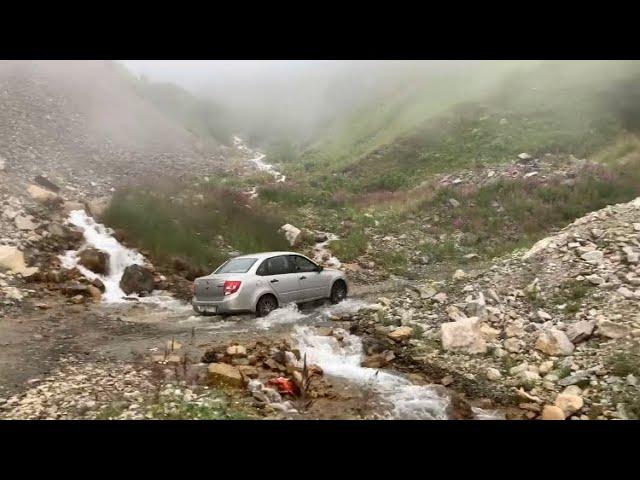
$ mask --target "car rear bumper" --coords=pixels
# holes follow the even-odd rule
[[[248,302],[240,296],[235,297],[231,296],[230,297],[217,301],[204,301],[198,300],[194,297],[192,300],[193,309],[198,313],[228,313],[253,312],[253,305]]]

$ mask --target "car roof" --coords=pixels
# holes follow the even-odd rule
[[[274,251],[270,252],[265,252],[249,254],[242,255],[234,258],[234,259],[249,258],[263,259],[275,256],[282,255],[303,255],[299,253],[295,252],[287,251]]]

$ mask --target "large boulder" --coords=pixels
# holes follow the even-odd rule
[[[541,240],[536,243],[523,255],[522,259],[526,261],[531,259],[535,257],[540,253],[547,249],[553,242],[553,237],[548,237]]]
[[[120,282],[120,288],[128,295],[134,293],[149,293],[153,291],[154,287],[154,275],[149,269],[139,265],[129,265],[125,270]]]
[[[85,206],[83,203],[74,201],[65,201],[62,206],[62,212],[66,215],[68,215],[71,211],[80,210],[85,210]]]
[[[105,252],[92,248],[83,249],[79,254],[79,263],[83,266],[95,273],[102,274],[107,274],[109,269],[109,255]]]
[[[240,371],[237,367],[224,363],[211,363],[208,368],[208,376],[211,383],[215,385],[219,385],[222,384],[234,387],[238,387],[240,388],[244,386],[244,380]]]
[[[442,345],[445,350],[456,351],[473,354],[478,353],[485,353],[487,348],[486,342],[481,330],[482,323],[478,317],[472,317],[452,322],[443,323],[441,326],[441,337]]]
[[[550,356],[559,356],[572,354],[574,350],[574,345],[564,332],[555,328],[551,328],[541,332],[535,344],[535,348]]]
[[[29,215],[28,216],[18,215],[14,218],[14,222],[18,230],[25,231],[32,231],[36,229],[38,225],[34,221],[33,217]]]
[[[38,271],[38,267],[27,267],[25,262],[24,255],[17,247],[12,246],[2,245],[0,248],[0,272],[9,271],[7,272],[20,274],[24,276],[29,276]]]
[[[290,224],[286,224],[280,227],[279,231],[282,232],[289,243],[291,247],[299,245],[302,241],[302,230]]]
[[[95,219],[100,219],[108,207],[110,202],[110,197],[101,197],[92,200],[87,203],[88,213]]]
[[[618,323],[603,319],[598,322],[597,327],[597,331],[598,335],[607,338],[616,339],[625,337],[630,334],[631,330],[630,326],[626,324]]]
[[[388,337],[397,342],[401,342],[407,340],[411,337],[413,333],[413,328],[406,326],[402,326],[395,329],[387,335]]]
[[[603,262],[604,256],[603,252],[598,250],[592,250],[581,255],[581,258],[588,263],[593,265],[597,265]]]
[[[567,329],[567,335],[569,339],[572,343],[577,344],[590,338],[594,330],[595,326],[595,321],[582,320],[570,325]]]
[[[55,193],[59,193],[60,189],[61,188],[42,175],[39,175],[34,178],[35,182],[46,189]]]
[[[562,393],[557,396],[555,403],[555,406],[559,408],[563,411],[565,418],[579,411],[583,407],[584,403],[582,398],[578,395],[573,394],[569,393]]]
[[[27,189],[28,194],[30,195],[32,199],[39,203],[43,205],[58,205],[62,203],[62,199],[55,193],[51,191],[36,185],[30,185]]]
[[[102,295],[100,289],[92,285],[88,285],[90,286],[87,286],[87,290],[94,302],[98,303],[101,301]]]
[[[542,415],[541,416],[542,420],[565,420],[565,415],[562,409],[554,405],[545,405],[542,411]]]

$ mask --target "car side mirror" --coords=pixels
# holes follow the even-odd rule
[[[319,265],[316,267],[316,271],[318,272],[322,272],[324,269],[325,268],[321,265]]]

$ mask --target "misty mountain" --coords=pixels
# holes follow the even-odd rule
[[[464,65],[459,68],[424,70],[412,75],[400,75],[402,88],[379,90],[358,107],[338,116],[310,142],[277,143],[270,151],[272,160],[286,165],[290,176],[303,175],[336,191],[344,189],[354,192],[397,189],[416,186],[432,174],[466,166],[501,163],[524,151],[541,152],[550,151],[581,155],[592,154],[623,132],[637,130],[640,69],[635,62],[588,62],[489,63]]]
[[[43,174],[62,182],[75,178],[77,184],[89,187],[92,180],[101,184],[124,183],[144,175],[180,174],[198,168],[206,168],[212,161],[201,152],[198,138],[138,94],[116,63],[106,61],[0,61],[0,153],[6,160],[6,170],[27,177]]]

